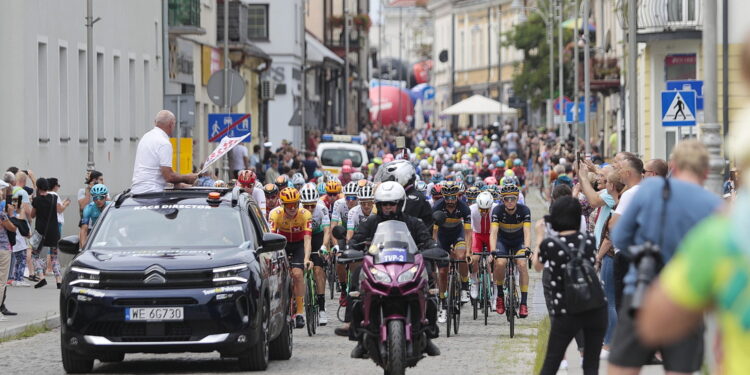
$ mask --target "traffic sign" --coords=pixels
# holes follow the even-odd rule
[[[704,104],[703,89],[704,82],[700,80],[678,80],[674,81],[666,81],[666,90],[672,90],[695,91],[697,96],[696,97],[696,110],[701,112],[704,108]]]
[[[572,102],[569,98],[565,97],[557,97],[553,102],[553,107],[555,114],[562,115],[564,115],[565,110],[568,103],[572,103]]]
[[[227,136],[232,138],[241,137],[251,132],[251,114],[220,114],[208,114],[208,134],[209,142],[218,142]],[[250,142],[251,137],[247,137],[242,142]]]
[[[696,126],[696,91],[664,91],[661,93],[662,109],[662,126]]]
[[[567,104],[565,110],[566,122],[571,123],[575,121],[575,112],[574,108],[576,104],[571,102]],[[583,102],[578,102],[578,117],[577,121],[583,123],[581,122],[585,122],[585,118],[586,114],[585,107]]]
[[[219,107],[232,106],[237,105],[244,96],[246,84],[241,75],[235,70],[230,69],[228,70],[220,70],[213,73],[210,78],[207,85],[207,92],[210,100]],[[228,101],[225,101],[224,80],[224,75],[227,74],[227,83],[229,87],[228,92]]]

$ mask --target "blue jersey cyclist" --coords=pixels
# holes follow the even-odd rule
[[[81,248],[86,244],[89,231],[96,223],[105,207],[111,202],[106,200],[108,195],[108,188],[103,184],[95,184],[90,190],[90,194],[93,200],[85,206],[82,215],[82,219],[80,223],[80,231],[79,235]]]
[[[496,251],[503,255],[520,255],[529,251],[531,240],[530,232],[531,228],[531,215],[528,206],[518,203],[519,189],[516,185],[507,185],[502,187],[500,194],[503,203],[495,207],[492,212],[492,219],[489,244],[492,252]],[[503,285],[505,280],[505,268],[509,259],[503,258],[495,259],[494,275],[498,292],[496,303],[496,313],[505,314]],[[529,277],[525,258],[515,259],[520,276],[521,301],[519,309],[519,318],[525,318],[528,314],[527,300]]]
[[[442,198],[433,205],[433,213],[441,212],[445,214],[445,221],[441,224],[436,223],[433,228],[433,237],[443,249],[451,251],[451,258],[459,260],[466,260],[466,249],[470,248],[471,234],[471,211],[468,205],[459,198],[460,188],[456,182],[448,181],[443,183],[441,190]],[[438,317],[438,322],[443,324],[447,319],[447,307],[445,299],[445,294],[447,287],[448,268],[446,263],[438,264],[439,270],[438,284],[442,303],[442,308]],[[462,282],[462,302],[469,302],[468,284],[469,278],[468,263],[459,263],[459,271]]]

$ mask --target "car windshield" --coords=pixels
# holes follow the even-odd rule
[[[342,166],[345,159],[350,159],[352,163],[352,167],[360,167],[362,163],[362,156],[360,152],[356,150],[344,149],[326,149],[322,151],[321,159],[321,163],[326,166]]]
[[[126,206],[108,211],[90,241],[91,248],[100,249],[166,248],[202,248],[237,247],[246,242],[239,210],[228,207],[214,207],[198,204],[157,204],[148,206]]]
[[[382,251],[391,250],[406,250],[411,254],[416,254],[418,250],[406,224],[402,221],[396,220],[381,222],[378,226],[372,240],[369,252],[374,255]]]

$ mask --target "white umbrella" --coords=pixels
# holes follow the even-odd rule
[[[512,116],[518,116],[518,110],[508,107],[507,105],[492,99],[479,95],[474,95],[451,106],[440,113],[444,115],[481,114]]]
[[[422,129],[424,126],[424,121],[423,104],[421,99],[418,99],[416,103],[414,111],[415,113],[415,129]]]

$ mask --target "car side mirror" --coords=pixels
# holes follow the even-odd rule
[[[338,240],[342,240],[346,238],[346,228],[340,225],[333,227],[332,233],[333,237]]]
[[[422,252],[421,253],[423,257],[428,260],[435,261],[447,261],[449,256],[448,252],[440,248],[432,248],[434,249],[429,249]]]
[[[282,235],[274,233],[263,233],[262,246],[258,252],[261,253],[272,252],[282,250],[286,247],[287,238]]]
[[[78,235],[73,235],[65,237],[59,240],[58,245],[59,250],[64,253],[72,255],[77,255],[80,251],[80,240]]]
[[[351,250],[345,250],[339,258],[344,260],[351,261],[356,261],[360,260],[364,258],[364,254],[362,251],[349,249]]]
[[[435,223],[435,225],[441,226],[445,221],[447,217],[446,213],[444,211],[440,210],[441,211],[435,211],[432,216]]]

